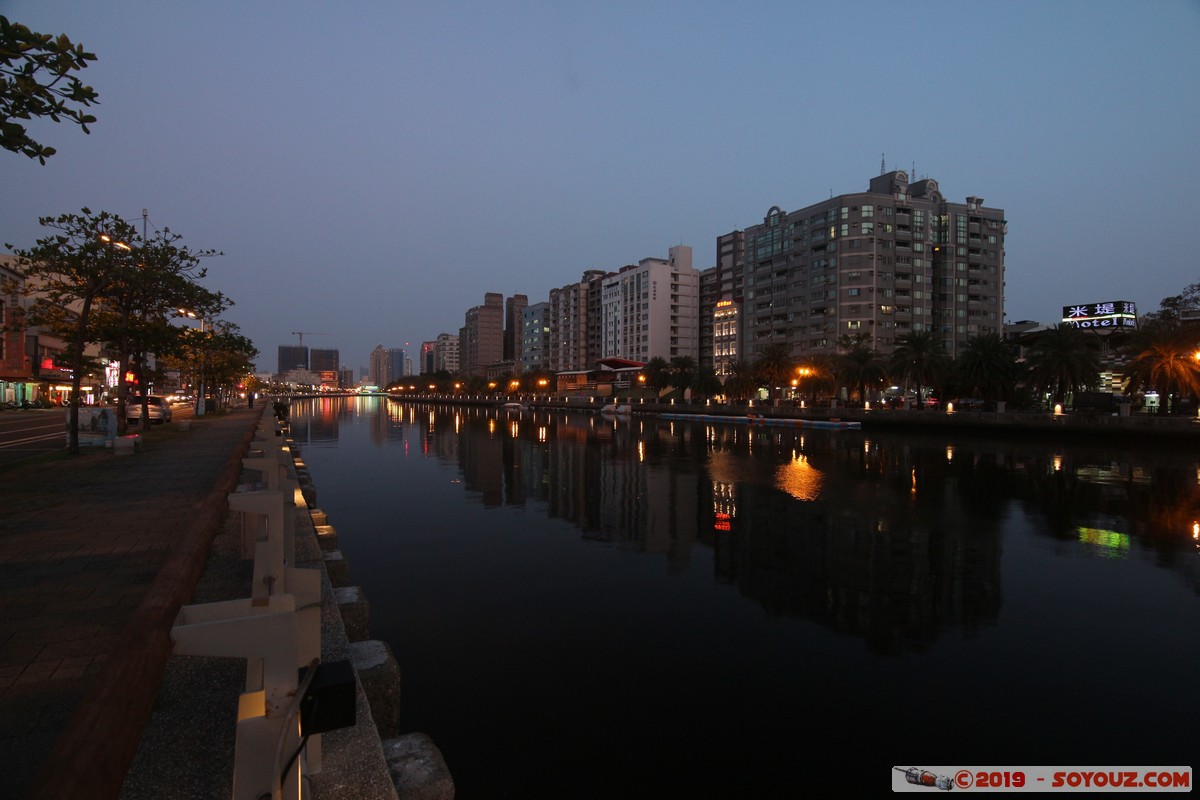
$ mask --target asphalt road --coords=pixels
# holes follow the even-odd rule
[[[65,450],[67,441],[66,434],[67,408],[11,410],[0,411],[0,468],[41,455]],[[172,405],[172,421],[192,418],[193,408],[187,403]]]

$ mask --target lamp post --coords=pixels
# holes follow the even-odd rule
[[[194,408],[194,416],[201,417],[205,415],[205,366],[207,351],[202,344],[199,387]],[[180,315],[197,320],[200,324],[200,330],[202,341],[206,341],[207,325],[207,320],[188,309],[177,309]]]
[[[805,366],[796,367],[797,377],[794,382],[798,392],[803,382],[815,374],[815,369]],[[815,406],[816,396],[815,382],[810,388],[812,389],[812,401]],[[801,400],[801,407],[803,407],[803,400]]]

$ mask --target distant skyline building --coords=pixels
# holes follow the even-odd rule
[[[331,371],[336,373],[340,365],[339,351],[336,349],[324,349],[312,348],[309,352],[309,369],[316,373]]]
[[[369,358],[369,365],[367,377],[369,384],[380,387],[386,386],[387,366],[387,352],[381,345],[377,345],[372,351]]]
[[[386,370],[383,381],[379,384],[381,387],[401,379],[406,376],[405,367],[406,356],[404,348],[389,348],[386,352]]]
[[[420,353],[420,374],[430,374],[436,371],[435,366],[436,341],[429,340],[422,343]]]
[[[281,375],[292,370],[309,370],[309,349],[305,346],[283,345],[278,347],[278,367],[277,372]]]
[[[425,374],[442,371],[457,375],[460,369],[459,356],[460,341],[458,337],[448,333],[441,333],[435,340],[427,341],[422,344],[421,373]]]

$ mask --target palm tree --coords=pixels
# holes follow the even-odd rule
[[[768,390],[768,399],[775,400],[775,389],[790,381],[793,370],[793,361],[790,348],[787,344],[778,343],[767,346],[760,354],[754,366],[760,380],[766,382]]]
[[[678,389],[681,393],[691,388],[694,381],[697,367],[695,360],[690,356],[676,356],[671,359],[670,368],[669,385],[673,388]]]
[[[1095,342],[1082,330],[1068,323],[1062,323],[1040,334],[1033,344],[1029,357],[1029,378],[1032,384],[1041,391],[1051,393],[1053,403],[1062,403],[1068,393],[1085,390],[1099,383],[1100,360]]]
[[[838,377],[845,385],[857,387],[860,402],[866,403],[867,399],[867,385],[878,386],[887,375],[887,370],[878,352],[864,341],[853,343],[849,350],[840,355],[837,362],[836,373]]]
[[[925,387],[940,380],[949,366],[950,361],[941,340],[932,330],[911,331],[898,337],[892,357],[892,375],[915,384],[918,403],[922,402],[922,394]]]
[[[1014,355],[1000,334],[988,333],[970,338],[956,361],[956,365],[961,388],[972,394],[977,394],[986,400],[1007,399],[1015,386],[1017,370]]]
[[[660,397],[670,386],[670,366],[664,357],[656,356],[647,361],[644,369],[647,379],[647,383]]]
[[[721,383],[714,370],[711,366],[702,366],[697,369],[691,387],[696,396],[705,398],[709,398],[720,393],[722,389]]]
[[[1169,322],[1159,322],[1142,329],[1129,343],[1129,351],[1133,357],[1126,371],[1130,379],[1126,389],[1127,395],[1145,389],[1155,389],[1165,401],[1173,395],[1200,395],[1200,353],[1197,349],[1197,333]],[[1169,413],[1168,402],[1161,402],[1158,413]]]
[[[724,383],[724,388],[726,392],[732,399],[745,400],[753,394],[757,387],[756,371],[753,366],[744,361],[739,360],[731,363],[729,367],[730,372]]]
[[[823,391],[833,395],[838,389],[837,371],[840,356],[831,353],[817,353],[807,358],[800,368],[808,370],[800,375],[801,387],[808,386],[812,403],[816,404],[818,391]]]

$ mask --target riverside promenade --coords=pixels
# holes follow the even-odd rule
[[[244,478],[242,463],[264,409],[244,407],[151,430],[138,452],[123,456],[99,447],[72,458],[58,453],[0,469],[0,746],[5,754],[0,771],[0,798],[201,798],[230,797],[237,701],[245,683],[245,659],[173,656],[170,629],[181,605],[249,597],[250,564],[239,556],[240,529],[235,516],[227,514],[229,495]],[[359,685],[355,726],[325,734],[325,769],[310,786],[312,798],[348,796],[394,800],[397,794],[364,693]],[[345,658],[348,642],[327,576],[322,593],[322,660]],[[297,566],[319,567],[321,556],[307,511],[301,507],[307,555],[299,555]]]
[[[187,429],[167,425],[144,436],[142,451],[126,457],[101,448],[72,457],[56,456],[10,466],[0,473],[0,746],[5,754],[0,776],[0,798],[38,797],[81,754],[54,750],[59,739],[92,723],[88,712],[123,713],[123,719],[102,721],[126,734],[122,741],[102,742],[110,769],[119,771],[138,741],[149,705],[136,697],[149,695],[151,704],[158,686],[124,685],[127,675],[113,676],[107,670],[126,668],[118,659],[152,662],[155,645],[146,642],[150,617],[172,616],[169,606],[187,602],[199,574],[188,574],[182,549],[211,542],[224,517],[223,499],[239,480],[240,463],[262,409],[240,408],[223,415],[195,419]],[[121,775],[91,775],[98,796]],[[124,697],[96,697],[95,690],[115,684]]]

